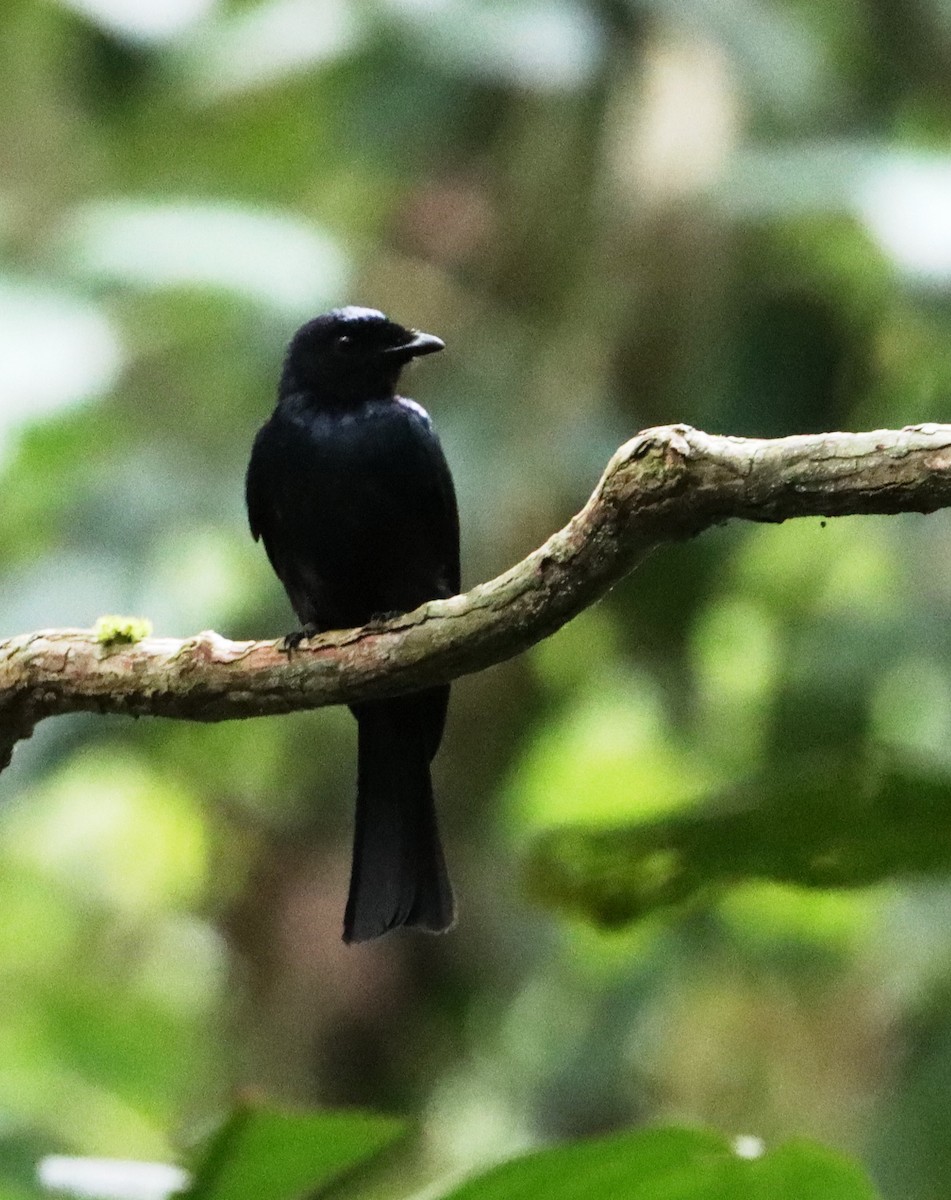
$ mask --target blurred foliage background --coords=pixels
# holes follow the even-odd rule
[[[242,477],[254,432],[270,411],[284,343],[300,321],[338,302],[366,303],[444,337],[450,348],[405,381],[438,424],[460,491],[466,586],[492,576],[529,551],[583,503],[613,448],[644,426],[681,419],[717,432],[764,435],[951,419],[951,4],[946,0],[138,0],[4,0],[0,27],[0,635],[93,623],[104,611],[147,614],[162,635],[280,636],[294,624],[281,590],[244,523]],[[400,1185],[453,1175],[545,1141],[670,1121],[778,1142],[802,1134],[857,1157],[889,1198],[945,1198],[951,1163],[951,622],[951,519],[941,515],[724,529],[658,554],[607,599],[529,655],[458,683],[436,775],[445,839],[461,902],[459,927],[445,938],[398,937],[350,950],[340,943],[354,783],[354,727],[345,710],[216,726],[85,718],[43,724],[4,777],[0,813],[0,1183],[4,1197],[32,1197],[34,1160],[47,1152],[171,1159],[208,1130],[241,1089],[308,1105],[356,1105],[420,1118],[426,1138]],[[844,809],[828,854],[876,855],[877,870],[800,879],[783,839],[759,854],[756,840],[796,808],[799,764],[841,754],[914,760],[885,790],[913,808],[925,772],[929,808],[903,843],[877,807]],[[543,860],[529,898],[520,865],[540,836],[591,825],[647,832],[645,900],[628,912],[557,903]],[[668,838],[708,810],[719,840],[715,868],[672,897],[650,891],[684,847]],[[708,804],[740,788],[753,821],[717,823]],[[848,771],[821,791],[817,813],[854,803]]]

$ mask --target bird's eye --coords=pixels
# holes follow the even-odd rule
[[[335,337],[334,342],[334,348],[339,352],[345,352],[350,347],[351,339],[349,335],[343,334]]]

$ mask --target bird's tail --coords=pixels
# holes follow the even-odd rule
[[[418,696],[359,706],[355,711],[358,721],[358,783],[352,869],[343,936],[346,943],[370,940],[404,924],[438,933],[451,927],[454,919],[454,902],[439,836],[430,773],[430,759],[434,751],[432,722]]]

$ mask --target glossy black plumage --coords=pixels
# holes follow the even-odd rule
[[[456,594],[460,587],[458,519],[451,475],[427,414],[415,403],[395,395],[400,371],[411,358],[443,348],[440,340],[400,326],[372,309],[345,308],[320,316],[297,331],[288,348],[275,411],[255,438],[245,490],[252,533],[261,540],[306,632],[357,626],[388,614],[409,611],[427,600]],[[450,689],[441,686],[410,696],[352,706],[358,722],[358,786],[352,874],[344,925],[345,941],[365,941],[404,924],[440,932],[453,922],[453,900],[438,834],[429,768],[442,736]]]

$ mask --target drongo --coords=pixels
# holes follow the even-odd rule
[[[376,310],[350,306],[308,320],[294,335],[286,352],[275,411],[256,436],[246,479],[246,495],[251,531],[261,541],[303,627],[286,639],[287,648],[320,631],[357,626],[413,609],[429,600],[456,594],[460,587],[458,516],[452,478],[429,416],[421,406],[396,394],[401,371],[410,360],[445,348],[440,338],[401,326]],[[454,903],[437,827],[429,766],[442,738],[450,687],[440,686],[406,696],[351,705],[358,724],[357,795],[351,881],[342,934],[346,942],[368,941],[402,925],[443,932],[454,923]]]

